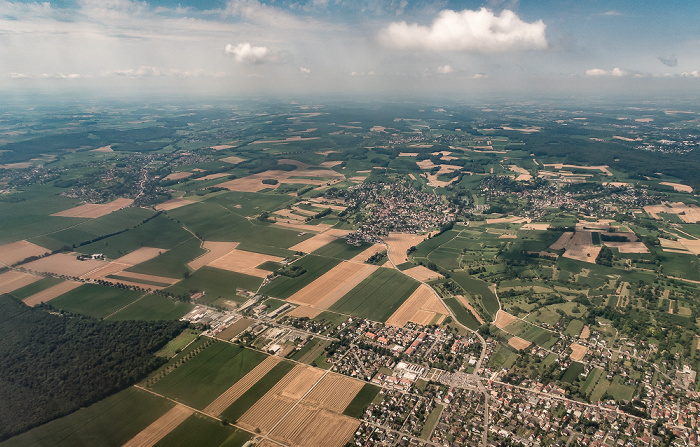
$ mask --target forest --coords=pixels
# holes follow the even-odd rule
[[[3,399],[0,408],[0,441],[4,439],[98,401],[109,395],[135,383],[166,361],[153,354],[187,327],[188,323],[176,321],[126,321],[108,322],[55,309],[46,304],[31,308],[9,295],[0,295],[0,313],[3,317],[0,327],[0,395]]]

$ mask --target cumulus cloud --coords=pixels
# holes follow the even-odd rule
[[[236,45],[227,44],[224,49],[224,54],[232,55],[237,62],[251,64],[260,64],[269,61],[271,53],[269,48],[265,46],[252,46],[250,43],[247,42]]]
[[[685,72],[681,73],[681,76],[684,77],[692,77],[696,78],[700,77],[700,73],[698,70],[694,70],[690,72]]]
[[[454,68],[451,65],[447,64],[446,65],[440,66],[437,67],[437,72],[441,74],[447,74],[452,73],[454,72]]]
[[[478,73],[473,76],[474,79],[483,79],[488,78],[488,75],[483,73]]]
[[[133,69],[117,70],[113,74],[120,76],[132,78],[155,77],[161,76],[162,74],[161,70],[157,67],[149,66],[141,66],[137,69]]]
[[[300,65],[299,69],[301,73],[306,74],[310,74],[311,72],[311,70],[305,67],[301,66]]]
[[[449,10],[442,10],[430,26],[422,26],[415,23],[395,22],[379,32],[378,39],[384,46],[402,49],[417,49],[433,51],[460,51],[489,53],[506,51],[544,49],[548,46],[545,32],[546,26],[541,20],[531,23],[524,22],[513,11],[505,10],[498,14],[485,8],[478,10],[464,10],[460,12]]]
[[[612,70],[608,70],[597,68],[593,68],[585,71],[586,76],[595,77],[605,77],[603,76],[619,77],[628,76],[630,73],[626,71],[619,68],[613,68]]]
[[[668,57],[660,56],[658,58],[661,63],[669,67],[674,67],[678,65],[678,60],[676,56],[672,55]]]

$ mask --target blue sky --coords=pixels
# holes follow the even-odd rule
[[[61,0],[52,2],[0,1],[0,89],[14,93],[83,91],[96,96],[118,92],[150,92],[229,95],[266,93],[286,95],[317,93],[417,95],[493,92],[590,93],[611,91],[631,94],[672,91],[698,92],[700,85],[700,3],[696,0],[641,1],[557,0],[415,1],[401,0],[211,0],[189,1],[151,0]]]

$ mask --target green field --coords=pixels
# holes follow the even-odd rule
[[[343,414],[357,419],[361,419],[365,409],[373,400],[377,395],[381,389],[373,384],[365,384],[358,393],[343,411]]]
[[[471,329],[475,330],[479,328],[480,324],[472,314],[471,312],[464,308],[460,302],[454,298],[445,298],[443,300],[447,306],[451,309],[455,316],[458,321],[465,326]]]
[[[593,368],[589,373],[586,379],[582,385],[581,384],[580,392],[586,395],[589,395],[593,388],[604,373],[604,371],[598,368]]]
[[[346,240],[341,238],[331,242],[316,250],[312,253],[315,255],[345,260],[350,259],[370,247],[372,244],[366,243],[357,246],[348,244]]]
[[[493,320],[499,308],[498,299],[489,288],[489,284],[481,280],[471,276],[464,272],[460,271],[451,273],[451,278],[463,288],[468,293],[474,297],[480,296],[480,302],[485,310],[488,314],[485,319]]]
[[[307,271],[296,278],[292,278],[284,276],[279,277],[261,289],[260,293],[277,298],[286,299],[322,275],[341,262],[340,260],[327,258],[313,255],[306,255],[290,265],[303,267]]]
[[[131,387],[86,408],[81,409],[67,416],[60,418],[12,438],[0,444],[3,447],[41,447],[49,445],[57,447],[118,447],[122,445],[174,406],[172,402],[144,391]]]
[[[580,334],[582,329],[583,329],[584,323],[580,320],[571,320],[564,334],[576,337]]]
[[[111,316],[110,319],[117,320],[177,320],[191,310],[195,306],[190,303],[176,300],[158,295],[148,294],[139,299]]]
[[[325,340],[314,338],[305,345],[297,352],[291,357],[293,360],[298,361],[302,363],[310,364],[319,357],[325,348],[331,343]]]
[[[192,260],[205,252],[201,247],[201,241],[193,237],[191,237],[184,242],[176,246],[164,253],[152,259],[127,269],[126,271],[173,278],[183,278],[191,272],[187,264]]]
[[[158,381],[153,387],[154,391],[199,409],[206,407],[212,401],[266,358],[265,354],[226,343],[217,341],[212,344]]]
[[[584,369],[584,364],[577,362],[572,362],[562,376],[561,380],[564,382],[573,383],[577,379]]]
[[[339,300],[332,305],[330,309],[347,314],[383,322],[387,320],[420,285],[417,281],[393,269],[379,268]]]
[[[129,290],[110,287],[92,284],[85,284],[51,300],[51,305],[57,308],[92,316],[98,318],[103,318],[108,316],[144,296],[144,292],[137,292]]]
[[[438,421],[440,416],[443,409],[443,405],[437,404],[428,417],[421,432],[420,437],[422,439],[428,439]]]
[[[226,445],[242,447],[252,436],[248,433],[229,426],[224,426],[218,421],[195,413],[180,424],[172,431],[158,442],[154,447],[187,447],[191,446],[212,447],[219,447],[226,441]]]
[[[194,291],[207,293],[199,300],[205,304],[211,304],[220,298],[242,302],[246,300],[240,296],[236,295],[236,288],[242,288],[252,291],[256,291],[263,280],[257,277],[206,266],[204,266],[185,279],[170,287],[166,290],[176,295],[188,295]]]
[[[276,365],[257,382],[234,402],[222,413],[221,417],[224,417],[233,423],[250,408],[266,393],[290,371],[294,368],[294,363],[286,361],[282,361]]]
[[[171,358],[177,354],[184,348],[192,342],[200,335],[200,331],[191,329],[187,329],[180,334],[157,352],[156,355],[167,359]]]
[[[60,278],[50,277],[46,277],[28,285],[15,290],[11,292],[13,296],[21,300],[39,292],[47,289],[64,281]]]
[[[247,192],[240,192],[232,191],[206,199],[205,202],[209,204],[216,204],[221,206],[233,213],[245,216],[255,216],[264,211],[270,211],[278,209],[289,203],[293,202],[294,199],[289,196]]]

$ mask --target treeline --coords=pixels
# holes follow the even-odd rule
[[[176,321],[122,321],[108,322],[55,309],[45,304],[32,309],[10,295],[0,295],[0,313],[3,317],[0,327],[0,394],[3,403],[0,407],[0,441],[96,402],[141,380],[165,361],[153,354],[187,327],[188,323]]]

